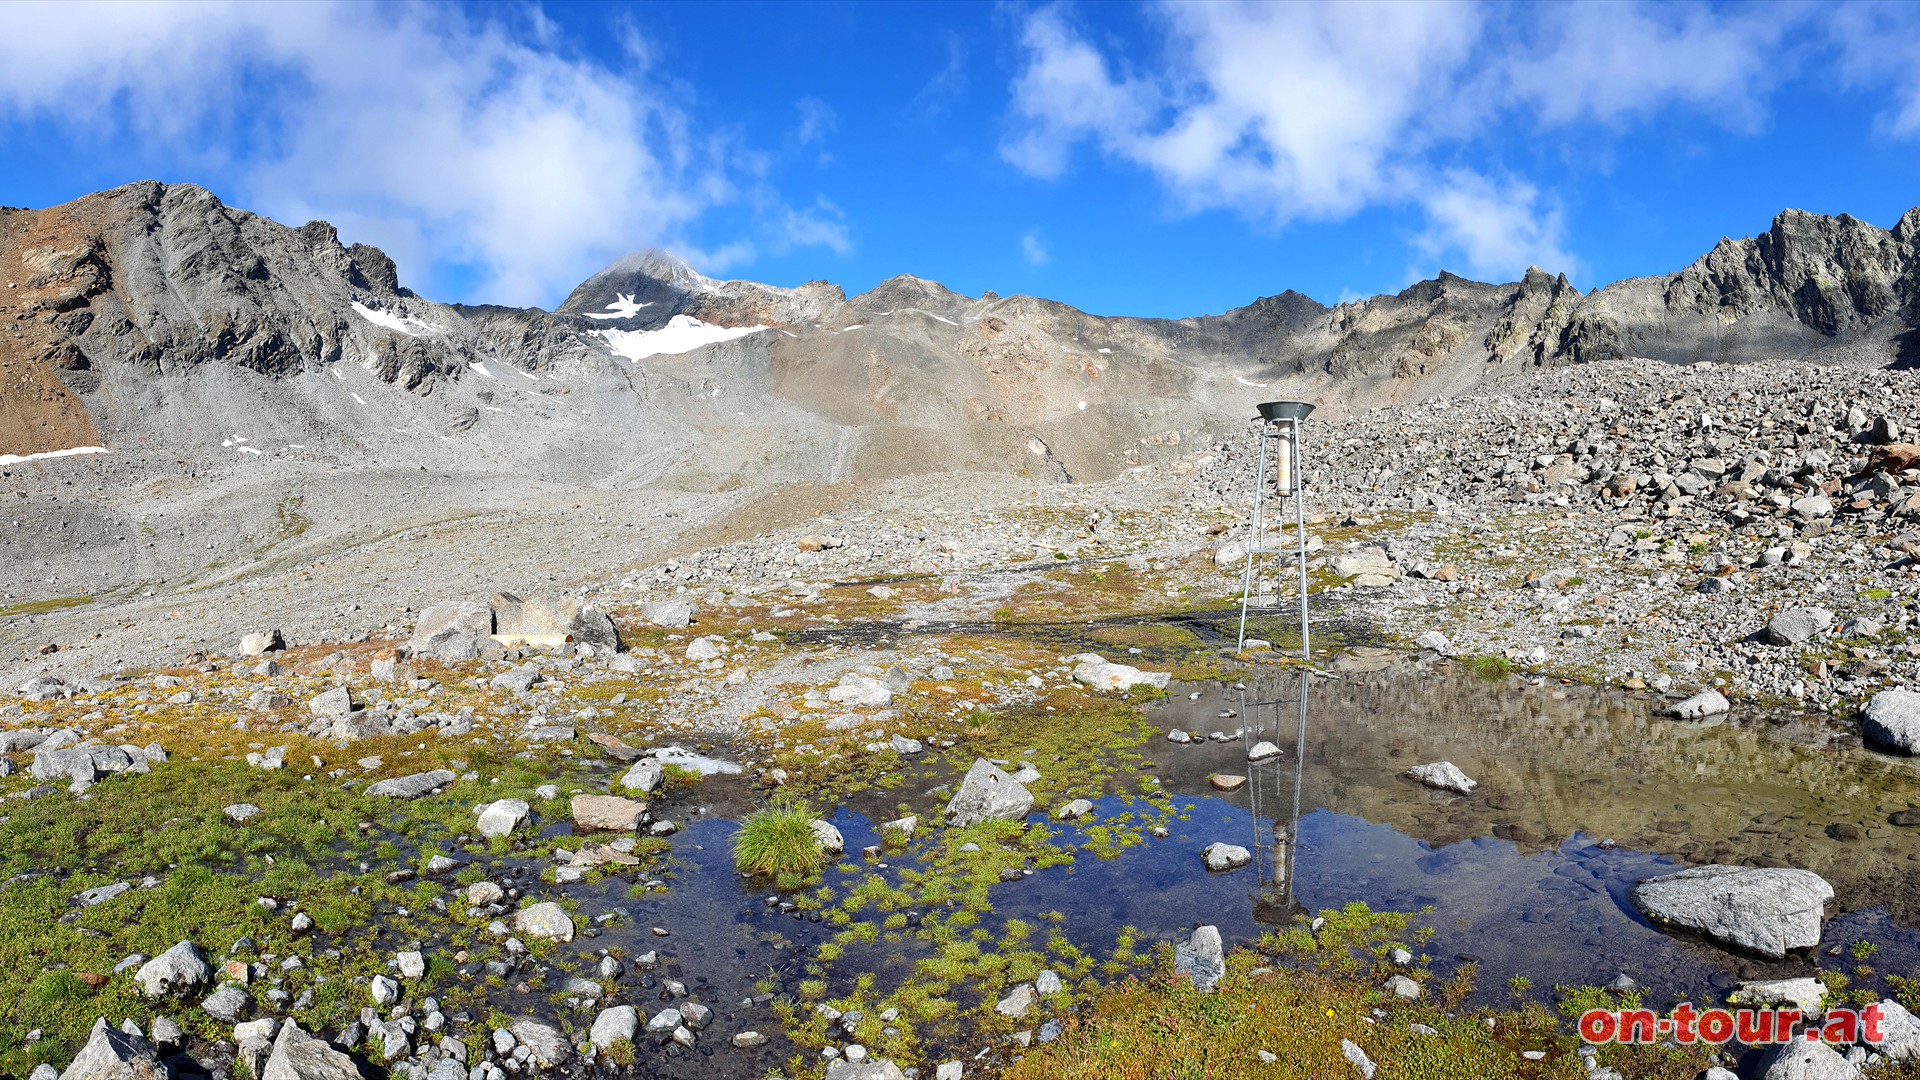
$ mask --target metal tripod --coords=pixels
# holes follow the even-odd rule
[[[1267,766],[1279,764],[1280,759],[1251,764],[1249,770],[1252,849],[1260,884],[1254,899],[1254,919],[1268,925],[1286,925],[1300,909],[1294,890],[1304,778],[1310,670],[1303,668],[1298,672],[1297,715],[1289,806],[1283,773]],[[1248,702],[1244,690],[1240,695],[1243,746],[1249,749],[1268,734],[1267,710],[1271,709],[1273,737],[1278,737],[1283,705],[1296,704],[1283,697]],[[1272,820],[1270,841],[1262,842],[1263,818]]]
[[[1301,402],[1269,402],[1258,405],[1257,468],[1248,537],[1236,653],[1244,649],[1249,608],[1253,605],[1256,585],[1255,563],[1260,554],[1281,554],[1278,548],[1266,550],[1263,529],[1264,498],[1268,484],[1268,445],[1275,442],[1274,483],[1276,498],[1293,498],[1300,619],[1300,645],[1302,661],[1310,662],[1308,608],[1307,543],[1304,506],[1305,483],[1301,468],[1301,425],[1315,406]]]

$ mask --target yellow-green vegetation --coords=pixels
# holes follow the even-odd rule
[[[743,873],[761,876],[797,875],[803,878],[818,873],[825,863],[825,855],[813,830],[814,815],[803,803],[783,801],[747,816],[733,840],[735,866]]]
[[[1490,680],[1504,679],[1512,673],[1513,669],[1511,662],[1504,657],[1495,655],[1477,655],[1464,658],[1465,669],[1475,677]]]
[[[814,949],[793,998],[775,1002],[792,1039],[811,1050],[828,1044],[828,1026],[806,1004],[822,1000],[843,1012],[858,1011],[871,1018],[893,1009],[895,1020],[865,1022],[855,1037],[879,1055],[905,1062],[919,1061],[928,1043],[953,1041],[965,1032],[1011,1032],[1017,1025],[992,1010],[1008,989],[1052,968],[1064,981],[1054,1008],[1070,1006],[1093,988],[1096,975],[1110,978],[1135,971],[1141,962],[1137,933],[1124,932],[1106,957],[1087,954],[1067,937],[1061,913],[1048,912],[1038,921],[1003,918],[995,909],[995,892],[1011,879],[1071,863],[1079,857],[1111,857],[1172,817],[1172,802],[1157,786],[1142,783],[1138,746],[1150,734],[1138,700],[1057,689],[1020,708],[997,712],[982,708],[967,716],[963,746],[940,768],[953,769],[975,756],[1032,760],[1043,774],[1031,786],[1040,808],[1079,798],[1118,797],[1124,809],[1080,826],[999,821],[922,832],[910,841],[898,829],[882,836],[890,868],[844,864],[817,890],[804,896],[803,910],[817,901],[833,936]]]
[[[533,787],[562,777],[473,752],[471,765],[487,780],[458,782],[441,795],[401,803],[330,783],[306,782],[295,772],[258,770],[234,761],[198,760],[179,752],[146,775],[108,777],[79,798],[62,791],[12,803],[0,829],[0,877],[12,878],[0,907],[0,1074],[23,1075],[41,1061],[63,1064],[81,1047],[96,1016],[147,1022],[164,1013],[208,1039],[231,1035],[199,1010],[145,999],[129,971],[112,973],[129,954],[157,955],[182,940],[194,942],[216,966],[226,959],[256,960],[263,954],[300,958],[301,965],[279,971],[290,996],[311,992],[311,1003],[291,1012],[309,1030],[332,1030],[349,1022],[365,1001],[353,995],[353,978],[387,970],[394,942],[426,938],[439,942],[416,991],[432,993],[449,1007],[485,1011],[486,983],[459,978],[452,969],[471,950],[475,959],[495,955],[485,918],[467,919],[451,891],[485,874],[471,865],[452,881],[416,876],[433,854],[466,855],[505,852],[508,841],[455,843],[472,830],[472,805],[482,799],[521,796],[550,816],[565,814],[564,801],[537,799]],[[85,890],[117,883],[136,886],[93,907],[79,907],[73,898]],[[665,844],[649,840],[638,846],[643,872],[657,872]],[[521,841],[513,854],[536,858],[555,847],[551,841]],[[244,801],[260,809],[243,823],[229,820],[223,807]],[[295,909],[312,919],[313,930],[297,935],[290,926]],[[9,792],[34,782],[20,775],[0,783]],[[23,1048],[24,1035],[34,1028],[45,1037]],[[254,945],[233,953],[243,937]],[[360,861],[380,869],[361,874]]]
[[[38,601],[28,601],[7,605],[0,605],[0,618],[8,618],[17,616],[43,614],[91,603],[95,598],[91,595],[55,598]]]
[[[1586,1073],[1575,1053],[1578,1042],[1556,1015],[1537,1005],[1468,1013],[1457,1006],[1470,989],[1471,973],[1434,987],[1419,1001],[1406,1002],[1377,987],[1394,969],[1384,956],[1396,943],[1416,947],[1421,935],[1408,935],[1409,915],[1372,913],[1361,904],[1320,914],[1325,921],[1317,932],[1304,916],[1294,925],[1228,957],[1228,972],[1212,993],[1200,993],[1185,977],[1175,978],[1164,948],[1156,976],[1126,978],[1095,994],[1089,1008],[1068,1020],[1063,1037],[1020,1058],[1005,1073],[1009,1080],[1130,1080],[1277,1078],[1304,1080],[1356,1074],[1342,1050],[1343,1039],[1357,1044],[1378,1067],[1380,1076],[1446,1080],[1577,1080]],[[1637,1079],[1672,1080],[1695,1077],[1712,1062],[1710,1047],[1603,1047],[1600,1060]],[[1545,1052],[1538,1062],[1522,1057],[1525,1051]]]

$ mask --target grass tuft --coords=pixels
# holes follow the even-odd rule
[[[826,859],[812,828],[813,814],[801,803],[782,803],[757,812],[745,819],[734,839],[735,866],[740,872],[756,876],[771,876],[784,881],[800,879],[821,871]]]

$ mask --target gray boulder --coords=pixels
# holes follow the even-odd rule
[[[1765,637],[1768,643],[1777,646],[1796,646],[1807,642],[1831,629],[1834,622],[1834,613],[1824,608],[1810,607],[1788,609],[1777,614],[1770,619],[1765,629]]]
[[[135,980],[148,998],[157,998],[189,994],[212,981],[213,972],[200,950],[189,941],[181,941],[159,956],[146,962],[135,974]]]
[[[890,704],[894,695],[893,689],[883,680],[856,673],[844,674],[838,684],[829,690],[827,696],[829,701],[853,708],[884,708]]]
[[[503,637],[564,637],[576,643],[592,645],[595,649],[616,652],[621,644],[617,629],[605,613],[573,599],[524,598],[505,592],[494,595],[491,605],[495,636]]]
[[[1699,720],[1712,716],[1724,714],[1730,711],[1730,703],[1717,689],[1707,688],[1665,709],[1667,715],[1684,720]]]
[[[1903,689],[1880,691],[1869,701],[1862,714],[1862,735],[1869,742],[1908,754],[1920,754],[1920,693]]]
[[[1837,1052],[1823,1043],[1810,1043],[1800,1038],[1769,1048],[1760,1058],[1758,1080],[1859,1080],[1862,1074],[1859,1068]]]
[[[527,802],[517,799],[502,799],[485,805],[478,810],[476,829],[484,837],[495,838],[509,835],[530,814],[530,807]]]
[[[1920,1060],[1920,1020],[1898,1003],[1890,999],[1883,999],[1877,1003],[1881,1014],[1881,1033],[1883,1038],[1878,1050],[1891,1060],[1898,1062]]]
[[[409,653],[451,663],[480,657],[483,642],[493,633],[493,613],[487,605],[468,601],[451,601],[433,604],[423,612],[408,643]]]
[[[595,1047],[603,1050],[619,1042],[633,1042],[639,1029],[639,1019],[637,1010],[629,1004],[606,1009],[600,1013],[591,1026],[589,1039]]]
[[[515,917],[515,927],[518,932],[538,937],[566,942],[572,940],[574,935],[574,924],[563,908],[556,903],[549,901],[534,904],[519,911]]]
[[[366,789],[366,794],[406,799],[414,799],[426,794],[437,788],[453,783],[457,779],[456,774],[448,770],[435,770],[377,782]]]
[[[1330,567],[1335,574],[1343,578],[1350,579],[1353,584],[1364,587],[1380,587],[1388,585],[1401,578],[1402,572],[1393,562],[1388,552],[1378,545],[1369,544],[1352,551],[1335,556],[1330,562]]]
[[[565,1036],[552,1026],[527,1018],[519,1018],[512,1023],[509,1029],[522,1045],[527,1047],[534,1061],[543,1069],[554,1069],[565,1065],[572,1057],[572,1048]]]
[[[308,709],[314,716],[332,718],[348,717],[354,710],[355,705],[349,689],[344,686],[337,686],[311,698],[308,703]]]
[[[160,1061],[153,1047],[142,1037],[108,1027],[103,1017],[95,1022],[88,1042],[60,1076],[60,1080],[165,1080],[170,1074]]]
[[[1640,882],[1630,892],[1634,904],[1656,924],[1691,929],[1721,942],[1771,958],[1780,959],[1790,950],[1814,947],[1819,943],[1826,902],[1835,895],[1830,885],[1813,872],[1794,869],[1708,865]]]
[[[640,615],[650,624],[665,628],[683,628],[689,626],[697,612],[693,604],[683,599],[672,599],[644,602],[640,608]]]
[[[126,772],[133,764],[133,759],[121,748],[110,746],[84,746],[58,750],[36,749],[29,772],[37,780],[63,779],[81,783],[92,783],[104,774]]]
[[[1225,871],[1239,868],[1251,864],[1251,854],[1247,848],[1239,846],[1216,842],[1208,846],[1202,853],[1203,861],[1210,871]]]
[[[985,759],[976,759],[944,811],[948,826],[962,827],[990,820],[1023,821],[1032,808],[1033,797],[1026,787]]]
[[[651,793],[659,788],[664,778],[664,769],[657,761],[643,760],[634,764],[618,782],[622,788],[643,793]]]
[[[239,647],[240,655],[248,657],[258,657],[272,651],[283,651],[286,647],[282,633],[278,628],[270,631],[245,634],[240,640]]]
[[[1127,665],[1110,662],[1098,654],[1085,652],[1072,658],[1075,663],[1071,677],[1077,682],[1100,691],[1125,691],[1137,686],[1165,689],[1170,684],[1171,674],[1164,672],[1149,672]]]
[[[1195,989],[1209,993],[1225,973],[1223,942],[1217,927],[1212,925],[1204,925],[1197,928],[1183,941],[1176,946],[1174,976],[1186,975],[1191,978]]]
[[[0,754],[11,754],[36,748],[48,739],[49,731],[28,728],[0,731]]]
[[[234,1024],[244,1019],[251,1010],[253,1002],[247,992],[236,986],[228,985],[219,988],[201,1002],[200,1009],[214,1019],[226,1024]]]

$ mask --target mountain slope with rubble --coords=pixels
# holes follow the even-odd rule
[[[187,593],[278,583],[332,633],[382,623],[395,601],[362,596],[356,583],[405,570],[430,595],[488,576],[487,587],[578,587],[724,539],[763,534],[884,482],[922,498],[1052,483],[1074,504],[1083,485],[1185,473],[1244,442],[1249,404],[1278,396],[1317,401],[1317,423],[1366,420],[1373,408],[1485,397],[1561,370],[1602,372],[1631,355],[1674,364],[1709,358],[1806,360],[1822,371],[1902,367],[1913,337],[1920,210],[1887,231],[1850,219],[1785,212],[1758,238],[1725,242],[1684,271],[1581,293],[1562,278],[1531,271],[1517,284],[1491,285],[1446,275],[1391,296],[1327,307],[1288,291],[1220,315],[1174,320],[1096,316],[1035,297],[968,297],[907,275],[850,298],[823,281],[790,288],[709,279],[664,252],[630,256],[581,284],[557,311],[435,304],[405,289],[391,260],[318,222],[294,229],[227,206],[199,187],[140,183],[41,211],[0,211],[0,318],[0,452],[7,502],[0,610],[52,620],[65,605],[124,604],[161,610]],[[4,628],[19,663],[33,634],[16,619]],[[1445,464],[1394,460],[1396,474]],[[1403,449],[1388,420],[1376,437]]]

